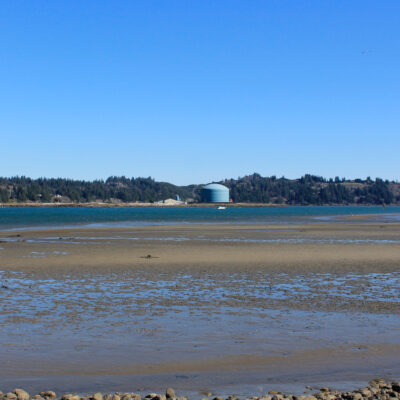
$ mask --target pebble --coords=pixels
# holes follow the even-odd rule
[[[400,400],[400,382],[396,381],[392,382],[387,382],[379,378],[369,381],[369,386],[349,392],[343,392],[335,391],[327,387],[320,388],[320,392],[310,395],[303,395],[299,396],[275,391],[270,391],[268,395],[248,397],[246,400]],[[62,400],[141,400],[141,395],[134,393],[119,393],[103,395],[99,392],[92,395],[82,396],[74,394],[65,394],[58,399]],[[16,389],[5,394],[0,391],[0,400],[57,400],[56,392],[51,391],[44,391],[39,394],[31,396],[24,389]],[[188,400],[188,397],[176,397],[174,389],[168,388],[164,394],[149,393],[145,398],[147,400]],[[225,398],[218,396],[213,398],[213,400],[240,400],[236,395],[232,395]],[[200,394],[207,395],[203,400],[209,400],[212,394],[208,392],[204,392]]]

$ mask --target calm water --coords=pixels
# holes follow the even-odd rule
[[[134,208],[9,208],[0,208],[0,229],[24,228],[58,226],[91,225],[131,226],[140,225],[187,223],[289,223],[324,222],[344,216],[357,215],[377,215],[376,221],[400,221],[400,207],[392,206],[385,209],[379,206],[312,206],[308,207],[296,206],[286,207],[256,208],[252,207],[230,208],[221,211],[216,208],[172,208],[162,207]]]

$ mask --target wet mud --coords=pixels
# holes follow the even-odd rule
[[[173,226],[23,231],[15,233],[0,232],[0,374],[3,384],[9,388],[23,386],[32,391],[39,390],[49,381],[56,390],[78,392],[146,389],[159,390],[171,385],[181,390],[192,391],[210,390],[220,394],[239,393],[245,396],[263,390],[281,388],[301,392],[309,384],[332,385],[342,390],[363,384],[378,375],[392,380],[400,375],[400,224],[347,223],[286,226],[231,226],[227,225]]]

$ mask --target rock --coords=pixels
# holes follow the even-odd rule
[[[400,393],[400,382],[392,382],[392,390],[398,393]]]
[[[22,389],[14,389],[13,393],[16,395],[18,400],[29,400],[30,398],[29,394],[24,390]]]
[[[363,398],[362,394],[361,393],[353,392],[347,392],[342,394],[342,398],[346,399],[347,400],[362,400]]]
[[[66,394],[64,395],[63,395],[61,400],[81,400],[81,397],[77,395],[70,394]]]
[[[12,400],[17,399],[17,395],[15,393],[9,392],[4,396],[8,399]]]
[[[40,395],[45,398],[51,399],[55,399],[57,397],[55,392],[53,391],[46,391],[44,392],[40,392]]]
[[[29,400],[30,398],[29,393],[22,389],[15,389],[14,392],[17,396],[18,400]]]
[[[40,395],[34,395],[33,398],[35,400],[46,400]]]
[[[165,395],[157,394],[151,399],[154,400],[166,400],[166,396]]]
[[[364,388],[360,390],[360,392],[364,398],[365,397],[368,398],[372,396],[372,392],[367,388]]]
[[[103,396],[102,393],[98,392],[96,393],[92,396],[92,399],[94,400],[103,400]]]
[[[374,378],[376,379],[372,379],[369,383],[370,386],[379,386],[380,383],[385,383],[385,381],[383,379],[379,378]]]
[[[166,394],[165,394],[167,399],[172,399],[176,397],[175,394],[175,392],[173,388],[167,388],[166,390]]]
[[[111,399],[116,400],[121,400],[120,396],[117,394],[113,395],[113,398]]]

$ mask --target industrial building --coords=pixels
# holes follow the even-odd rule
[[[229,189],[226,187],[220,184],[213,183],[205,186],[201,189],[201,201],[207,203],[228,203],[229,201]]]

